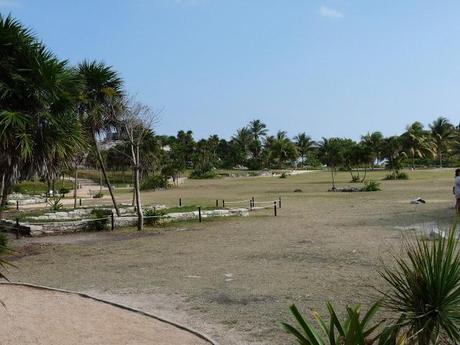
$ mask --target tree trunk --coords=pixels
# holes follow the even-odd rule
[[[77,199],[78,181],[78,166],[79,165],[75,164],[74,181],[74,209],[78,208],[77,207]]]
[[[7,204],[7,197],[11,190],[11,185],[8,181],[8,179],[3,176],[3,192],[1,196],[0,207],[0,219],[3,219],[3,215],[5,208]]]
[[[364,182],[366,178],[367,174],[367,166],[365,166],[364,169],[364,175],[362,180],[360,181],[363,182]]]
[[[139,231],[143,230],[144,221],[143,216],[143,212],[142,208],[140,192],[139,173],[140,167],[139,162],[140,164],[139,146],[135,146],[135,151],[133,147],[132,148],[133,159],[134,165],[134,185],[135,193],[136,207],[136,211],[138,219],[137,229]]]
[[[118,217],[121,215],[118,207],[116,201],[113,191],[112,187],[108,179],[107,175],[103,161],[102,156],[97,144],[96,134],[94,130],[92,133],[93,135],[93,139],[97,156],[99,163],[101,169],[106,183],[111,197],[114,208]]]
[[[332,183],[332,190],[334,191],[336,190],[335,183],[334,169],[335,168],[331,167]]]
[[[442,162],[442,153],[440,150],[439,155],[439,163],[441,169],[443,167]]]

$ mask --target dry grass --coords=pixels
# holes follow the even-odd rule
[[[329,173],[317,172],[282,179],[267,177],[190,181],[179,189],[144,193],[147,204],[160,203],[175,207],[180,196],[186,204],[213,206],[216,199],[236,200],[241,199],[272,200],[281,195],[284,205],[275,219],[268,210],[247,217],[197,223],[184,223],[138,233],[131,229],[119,230],[112,233],[86,234],[37,239],[24,239],[13,243],[20,253],[23,246],[35,245],[34,255],[19,257],[14,263],[19,268],[8,273],[11,279],[94,293],[171,317],[205,331],[225,345],[234,344],[286,344],[287,340],[278,327],[277,320],[289,318],[287,306],[293,302],[301,306],[323,310],[324,300],[331,300],[338,306],[350,303],[370,301],[376,293],[373,287],[382,284],[376,272],[381,260],[400,249],[401,233],[394,227],[434,221],[446,226],[454,219],[453,200],[451,189],[453,171],[441,170],[409,172],[411,179],[407,181],[381,181],[382,192],[362,193],[329,193]],[[347,185],[351,175],[346,173],[339,173],[339,185]],[[428,201],[423,205],[412,205],[408,202],[419,195]],[[381,180],[385,172],[370,173],[370,179]],[[118,198],[130,201],[130,194],[121,193]],[[303,189],[301,193],[294,193],[294,189]]]

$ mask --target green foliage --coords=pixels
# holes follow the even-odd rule
[[[406,257],[400,258],[395,258],[395,267],[385,267],[380,274],[390,287],[389,292],[382,292],[386,300],[385,304],[387,308],[401,315],[400,320],[394,324],[393,328],[413,339],[420,345],[437,344],[440,338],[447,337],[454,343],[460,343],[460,254],[454,225],[449,232],[447,237],[443,237],[431,242],[424,241],[420,239],[406,241],[405,246]]]
[[[380,187],[380,183],[376,181],[370,180],[365,182],[365,186],[361,189],[361,191],[366,192],[381,191]]]
[[[94,198],[101,198],[105,195],[101,192],[96,193],[93,197]]]
[[[39,181],[21,181],[16,184],[12,187],[12,191],[17,193],[33,195],[37,195],[49,192],[47,183]],[[67,180],[62,181],[57,182],[57,187],[62,186],[60,189],[67,189],[69,190],[73,188],[72,182]]]
[[[361,178],[360,177],[356,175],[352,175],[352,178],[351,183],[357,183],[361,182]]]
[[[60,194],[65,195],[69,193],[70,191],[70,189],[65,187],[61,188],[60,187],[59,192]]]
[[[97,208],[92,210],[90,214],[91,218],[96,220],[91,222],[92,228],[98,231],[104,230],[108,224],[109,218],[112,214],[112,211],[108,209]]]
[[[278,177],[283,179],[288,177],[288,174],[285,172],[284,172]]]
[[[384,180],[407,180],[409,179],[409,175],[407,173],[403,172],[396,171],[396,172],[392,174],[388,174],[388,175],[384,177]]]
[[[150,176],[143,180],[140,186],[141,191],[142,190],[148,190],[165,189],[170,187],[167,178],[163,176],[157,175],[153,175],[155,176]]]
[[[330,303],[326,303],[329,314],[329,320],[327,321],[320,317],[318,313],[313,311],[312,315],[323,334],[318,333],[314,327],[302,315],[295,305],[291,305],[290,309],[297,322],[297,328],[293,325],[283,322],[281,325],[286,332],[294,336],[299,344],[304,345],[368,345],[376,343],[379,335],[374,335],[380,323],[373,323],[373,319],[380,306],[380,303],[373,304],[366,314],[361,319],[361,309],[359,305],[352,308],[347,306],[345,320],[340,321],[334,309]]]
[[[56,212],[61,211],[64,207],[64,206],[61,202],[61,197],[59,197],[55,196],[48,199],[48,203],[50,211],[52,212]]]
[[[162,216],[163,216],[167,213],[163,210],[150,209],[152,208],[148,209],[145,209],[144,212],[144,221],[146,225],[153,225],[158,224],[158,223]]]
[[[216,170],[204,171],[199,170],[195,170],[191,172],[190,177],[192,179],[211,179],[218,178],[219,176],[218,172]]]

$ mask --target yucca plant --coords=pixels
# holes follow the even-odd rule
[[[383,293],[385,300],[384,305],[392,311],[397,312],[400,316],[399,320],[393,324],[393,329],[406,336],[410,344],[426,345],[439,343],[440,339],[447,338],[455,344],[460,343],[460,255],[454,226],[450,231],[447,237],[438,239],[432,242],[428,242],[421,239],[406,241],[405,250],[407,257],[395,258],[396,267],[386,267],[380,274],[390,286],[390,290]]]
[[[376,331],[382,322],[375,323],[372,321],[380,306],[380,302],[374,303],[362,319],[361,316],[361,309],[360,305],[346,308],[347,313],[345,318],[341,323],[332,305],[328,302],[326,305],[329,313],[329,322],[322,319],[317,312],[312,311],[312,316],[316,321],[323,334],[321,336],[314,328],[302,315],[295,305],[291,305],[290,309],[297,322],[299,328],[284,322],[280,324],[286,332],[294,336],[299,344],[304,345],[368,345],[376,343],[379,337]]]

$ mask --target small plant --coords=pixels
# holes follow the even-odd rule
[[[160,217],[166,215],[165,211],[161,210],[151,209],[145,209],[144,212],[144,220],[145,224],[149,225],[153,225],[158,224],[160,219],[162,218]]]
[[[380,187],[380,183],[376,181],[371,180],[365,182],[365,186],[361,189],[361,191],[366,192],[381,191]]]
[[[48,201],[48,206],[49,204],[50,211],[55,212],[61,211],[64,207],[64,206],[61,202],[61,197],[51,197]]]
[[[93,197],[94,198],[101,198],[105,195],[101,192],[96,193]]]
[[[295,305],[291,305],[290,309],[297,322],[298,328],[287,323],[281,323],[284,330],[295,337],[298,343],[302,345],[368,345],[376,343],[380,334],[374,334],[382,322],[378,323],[372,323],[373,318],[377,312],[380,306],[379,301],[371,306],[367,313],[361,319],[361,309],[359,305],[352,308],[347,306],[346,310],[347,312],[345,320],[340,321],[332,305],[327,302],[327,307],[329,314],[329,321],[322,319],[317,312],[312,311],[312,317],[316,320],[318,327],[324,335],[320,335],[315,329],[302,315]]]
[[[361,182],[361,180],[359,176],[355,175],[353,175],[352,178],[351,183],[357,183]]]
[[[386,180],[407,180],[409,179],[409,175],[408,174],[404,172],[399,172],[399,171],[394,174],[389,174],[383,179]]]
[[[59,193],[63,196],[64,196],[69,193],[70,193],[70,189],[65,187],[61,187],[63,188],[60,188]]]
[[[147,178],[141,183],[140,188],[142,190],[148,190],[165,189],[170,187],[168,180],[163,176],[156,175]]]
[[[284,172],[278,177],[281,178],[287,178],[288,176],[289,175],[285,172]]]
[[[108,224],[109,218],[112,214],[112,210],[106,209],[96,208],[91,211],[90,215],[92,219],[94,219],[95,220],[90,223],[92,224],[94,229],[98,231],[104,230]]]
[[[190,178],[193,179],[212,179],[220,177],[216,170],[203,171],[199,170],[195,170],[190,174]]]
[[[415,344],[423,345],[445,343],[459,344],[460,340],[460,253],[456,236],[455,224],[450,231],[447,237],[442,237],[434,241],[428,242],[421,239],[406,241],[404,250],[407,256],[400,258],[395,258],[395,266],[384,268],[380,274],[390,287],[389,292],[382,292],[385,299],[385,306],[390,310],[400,314],[400,318],[393,326],[394,331],[405,336]],[[447,337],[451,342],[441,342],[441,338],[447,340]]]

